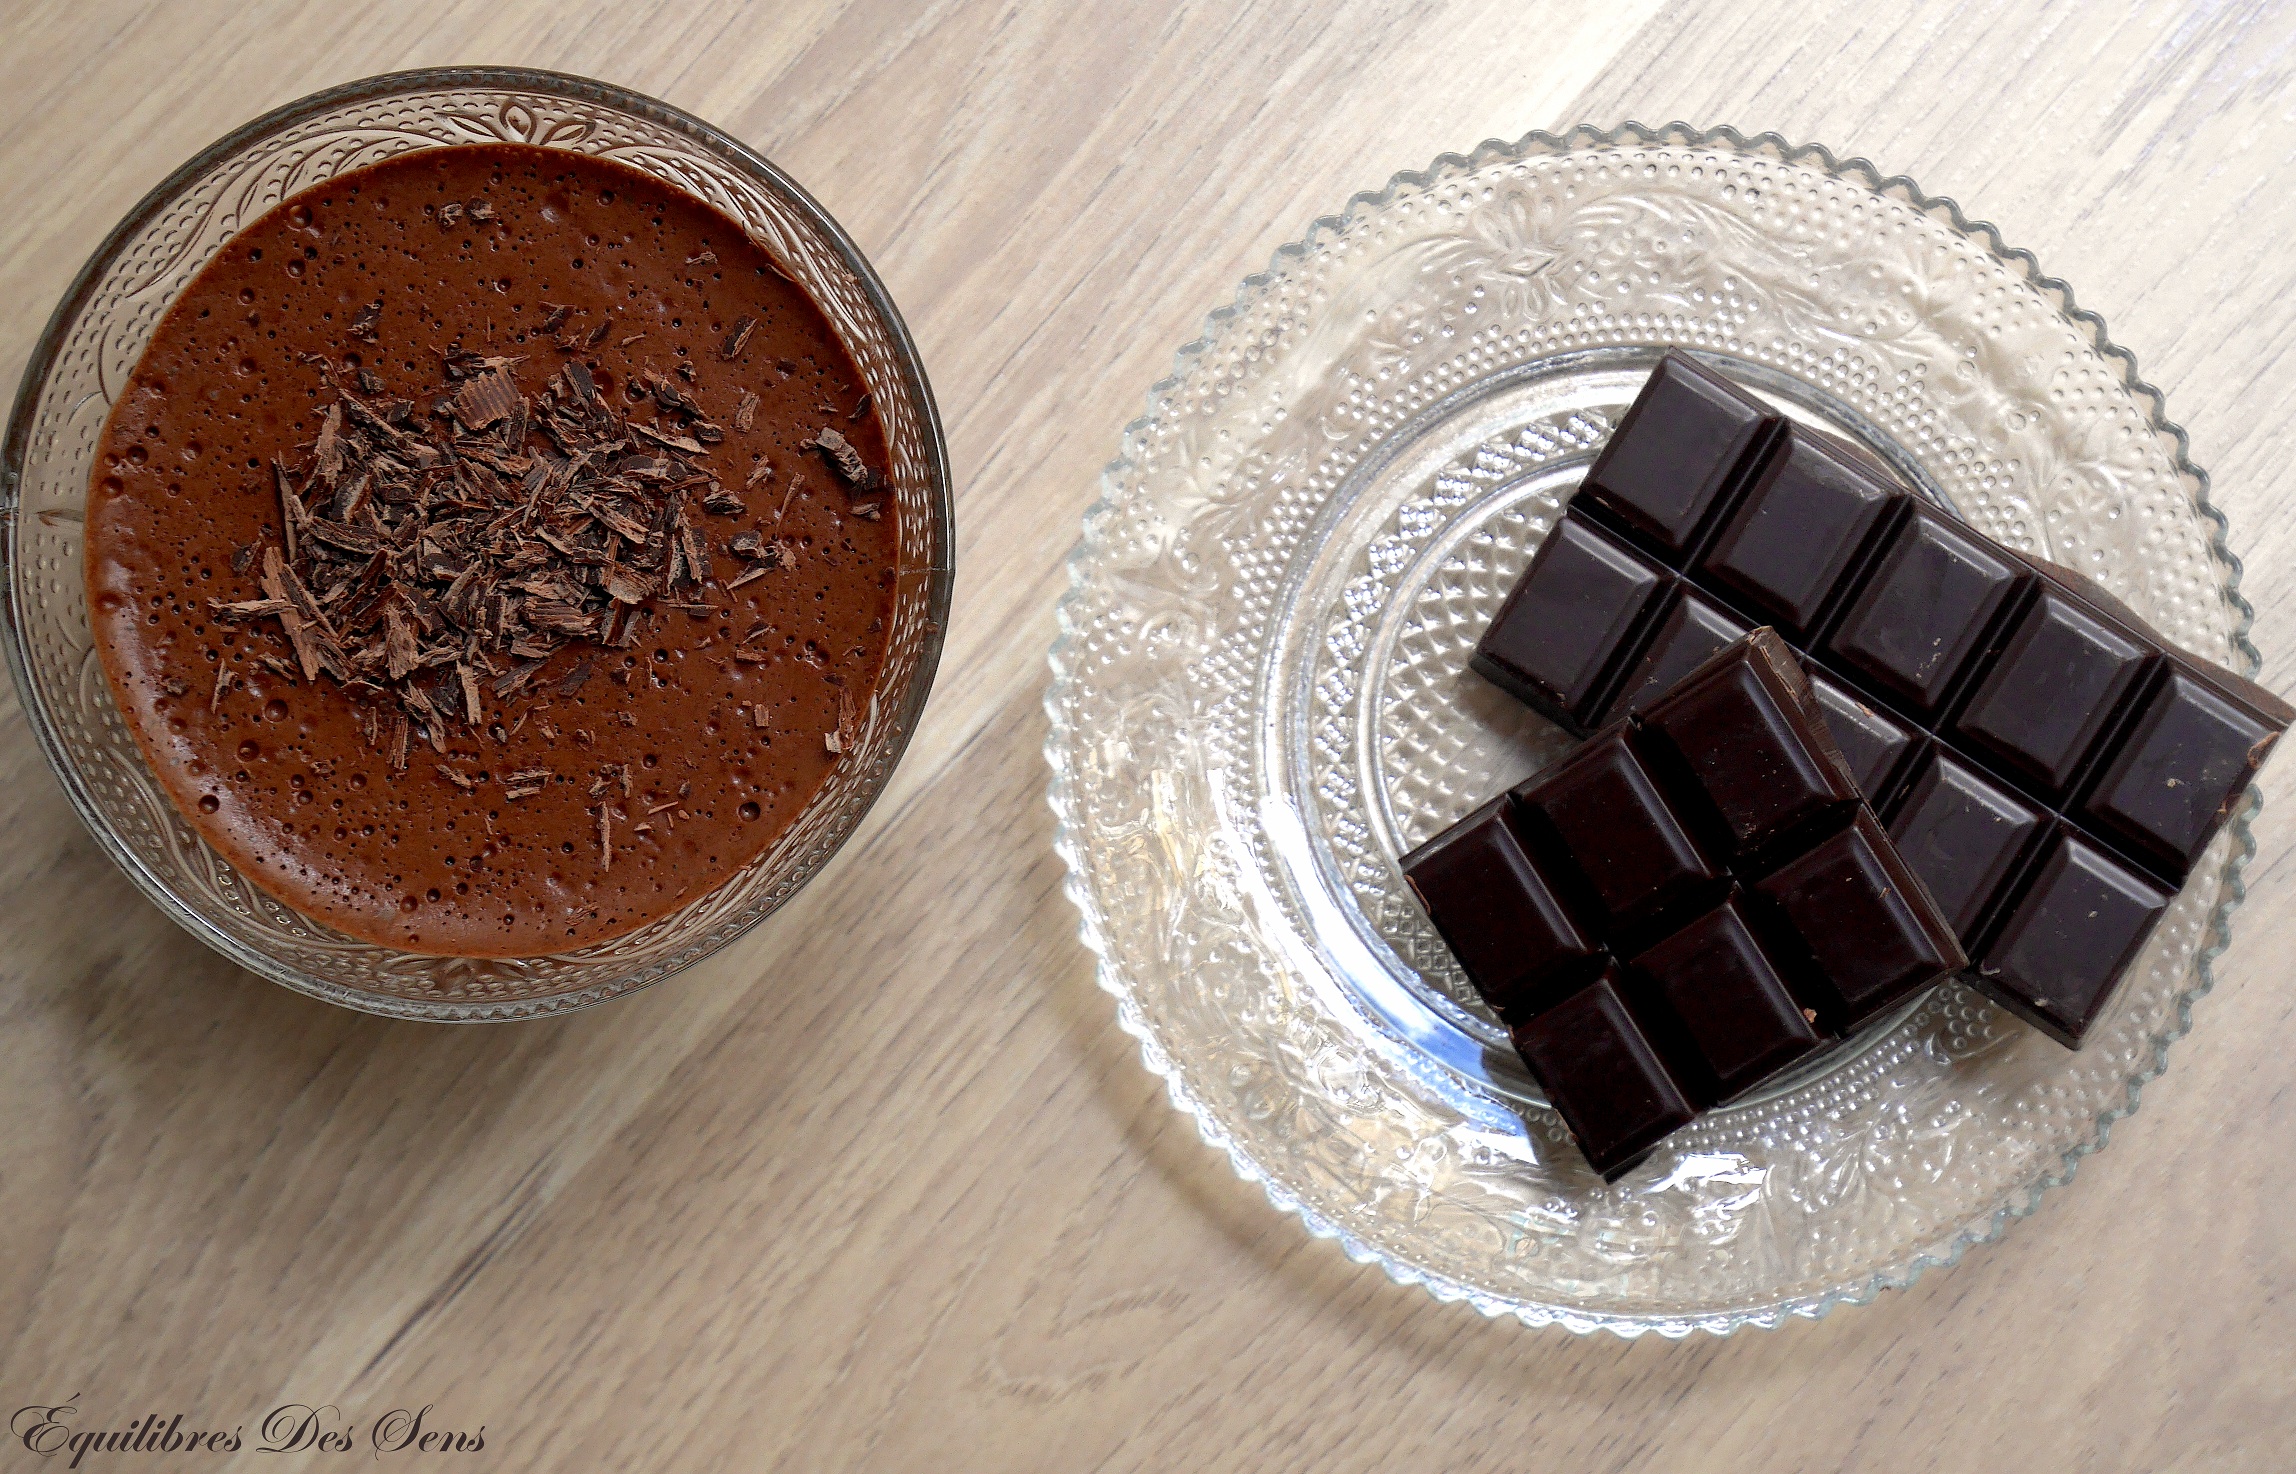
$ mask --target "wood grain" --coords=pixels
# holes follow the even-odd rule
[[[0,696],[0,1202],[0,1411],[79,1394],[84,1423],[117,1426],[154,1409],[247,1426],[278,1403],[336,1404],[348,1421],[423,1403],[488,1446],[446,1462],[500,1469],[1509,1469],[2280,1470],[2296,1427],[2296,1103],[2289,1064],[2292,766],[2271,772],[2251,897],[2196,1032],[2107,1152],[2004,1242],[1875,1305],[1773,1333],[1668,1345],[1526,1333],[1392,1286],[1274,1213],[1171,1113],[1093,985],[1049,848],[1039,704],[1062,556],[1119,430],[1204,314],[1313,216],[1441,151],[1582,121],[1693,119],[1823,141],[1953,195],[2072,281],[2165,388],[2230,516],[2273,686],[2289,689],[2296,603],[2296,488],[2284,428],[2296,412],[2296,12],[2264,4],[1373,3],[1116,7],[967,0],[829,5],[123,3],[15,0],[0,63],[0,370],[14,374],[73,270],[137,196],[215,134],[312,88],[407,65],[509,60],[608,77],[715,119],[806,181],[876,261],[916,331],[949,421],[961,495],[957,614],[929,719],[890,793],[831,871],[758,935],[667,986],[575,1019],[479,1031],[390,1024],[308,1003],[226,966],[144,904],[77,827],[8,698]],[[185,1465],[293,1469],[333,1459],[243,1453]],[[0,1443],[0,1467],[50,1466]]]

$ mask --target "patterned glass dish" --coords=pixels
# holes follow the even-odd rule
[[[2088,572],[2193,652],[2253,672],[2250,618],[2204,477],[2131,359],[2034,259],[1905,179],[1770,135],[1626,125],[1450,155],[1317,223],[1211,319],[1126,433],[1074,554],[1049,693],[1051,796],[1084,938],[1148,1066],[1241,1175],[1357,1260],[1491,1315],[1626,1335],[1733,1331],[1865,1300],[1998,1235],[2101,1145],[2188,1025],[2240,894],[2253,805],[2214,843],[2083,1050],[2070,1053],[1956,983],[1945,984],[1833,1053],[1679,1133],[1614,1187],[1588,1169],[1401,884],[1395,857],[1570,745],[1560,732],[1465,670],[1471,646],[1663,348],[1699,351],[1790,413],[1857,437],[1929,496],[2000,539]]]
[[[401,1017],[460,1022],[530,1018],[594,1004],[652,983],[727,944],[778,907],[828,860],[880,793],[920,717],[940,652],[952,581],[950,474],[940,423],[918,355],[883,285],[843,230],[796,183],[732,137],[662,103],[587,79],[517,69],[441,69],[380,76],[311,96],[252,122],[204,151],[149,194],[110,235],[73,284],[36,349],[19,393],[0,466],[0,556],[6,561],[6,650],[30,724],[75,808],[107,852],[166,913],[238,964],[284,985],[348,1007]],[[899,518],[895,610],[884,673],[852,752],[776,846],[717,890],[631,935],[563,955],[503,961],[411,955],[351,939],[306,919],[248,883],[195,835],[153,780],[116,708],[92,645],[83,579],[82,521],[96,445],[112,401],[169,305],[235,230],[290,195],[340,173],[412,150],[505,140],[605,156],[659,177],[740,221],[819,303],[856,361],[884,424]]]

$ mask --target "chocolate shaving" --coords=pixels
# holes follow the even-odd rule
[[[652,580],[617,565],[606,570],[604,586],[610,597],[618,604],[636,605],[642,603],[655,592]]]
[[[506,366],[500,366],[466,380],[454,403],[455,415],[467,429],[475,431],[484,429],[505,419],[523,407],[514,382]]]
[[[334,509],[336,521],[349,524],[366,505],[374,480],[372,473],[362,473],[338,493]]]
[[[284,465],[274,461],[275,482],[282,513],[282,537],[289,561],[295,561],[299,554],[300,525],[303,515],[303,506],[291,483],[289,473]]]
[[[865,391],[847,416],[848,422],[858,422],[868,414],[872,404],[872,395]]]
[[[439,208],[437,219],[442,228],[451,229],[462,219],[465,208],[461,202],[449,202]]]
[[[470,219],[482,223],[494,221],[496,214],[494,207],[488,202],[482,199],[475,199],[467,203],[467,212]]]
[[[745,315],[739,318],[721,346],[722,357],[730,361],[738,358],[756,326],[754,318]]]
[[[226,622],[241,623],[274,616],[286,611],[292,611],[294,606],[285,599],[264,598],[255,600],[237,601],[208,600],[208,607],[216,617]]]
[[[680,435],[650,426],[633,423],[629,428],[634,432],[669,449],[680,451],[690,455],[700,455],[703,451],[702,445],[690,436]]]
[[[372,344],[379,341],[378,329],[383,307],[382,301],[378,299],[355,314],[347,330],[351,337]],[[369,389],[370,393],[379,391]]]
[[[832,754],[842,754],[851,750],[857,737],[856,715],[850,692],[840,688],[837,724],[824,738],[826,750]]]
[[[706,247],[694,255],[687,257],[685,264],[690,265],[701,264],[716,265],[718,260],[713,251]]]
[[[381,550],[382,540],[377,534],[351,526],[345,522],[313,517],[305,530],[308,536],[337,548],[365,556],[371,556]],[[363,488],[368,478],[362,477],[358,485]]]
[[[464,700],[466,723],[475,730],[483,723],[483,708],[475,674],[467,664],[457,662],[455,667],[458,680]]]
[[[839,476],[856,495],[876,490],[882,483],[881,478],[862,459],[857,449],[835,428],[823,427],[809,444],[820,450]]]
[[[341,472],[344,449],[341,434],[343,411],[341,402],[328,405],[314,450],[314,474],[317,480],[329,486],[336,484]]]
[[[265,548],[262,585],[269,601],[279,606],[276,613],[300,663],[304,680],[315,679],[320,667],[317,648],[300,611],[286,597],[282,574],[283,565],[277,548]]]
[[[706,578],[709,571],[707,546],[699,530],[686,518],[682,497],[674,492],[669,530],[684,558],[691,580],[698,582]],[[670,581],[674,585],[678,579],[673,571]]]
[[[415,669],[417,662],[416,645],[412,630],[395,607],[386,612],[386,635],[385,644],[389,676],[394,681],[401,681]]]
[[[740,393],[732,419],[733,426],[736,431],[745,433],[752,429],[760,402],[759,396],[745,388]]]
[[[663,412],[690,418],[699,418],[702,412],[698,403],[674,384],[658,375],[650,372],[644,375],[644,386]]]
[[[535,768],[512,772],[504,778],[504,796],[509,799],[520,799],[541,793],[555,774],[548,768]]]

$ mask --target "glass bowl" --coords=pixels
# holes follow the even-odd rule
[[[588,79],[526,70],[456,67],[379,76],[313,95],[259,118],[206,149],[153,190],[104,241],[56,310],[27,367],[0,463],[0,556],[6,566],[6,650],[32,730],[77,811],[102,847],[161,909],[233,961],[278,983],[338,1004],[391,1016],[457,1022],[527,1019],[595,1004],[654,982],[727,944],[776,909],[830,858],[879,795],[919,720],[940,654],[952,582],[951,476],[940,421],[915,347],[882,283],[840,226],[781,170],[718,129],[654,100]],[[663,179],[739,221],[813,297],[850,351],[884,424],[899,515],[895,607],[885,670],[852,752],[774,848],[709,894],[631,935],[562,955],[516,959],[443,958],[406,953],[352,939],[302,917],[247,882],[196,836],[155,783],[116,708],[92,645],[84,584],[82,524],[95,448],[112,401],[168,306],[235,230],[291,195],[345,171],[417,149],[506,140],[605,156]]]
[[[1569,748],[1564,734],[1466,671],[1469,650],[1659,353],[1674,345],[1706,355],[1787,411],[1859,439],[1927,495],[2002,540],[2082,569],[2199,655],[2253,672],[2250,615],[2203,476],[2128,355],[2033,259],[1907,180],[1775,136],[1627,124],[1451,154],[1317,223],[1211,319],[1125,435],[1073,558],[1049,690],[1051,799],[1085,940],[1147,1065],[1242,1176],[1356,1259],[1489,1315],[1625,1335],[1723,1333],[1868,1299],[1997,1235],[2098,1148],[2189,1025],[2252,854],[2252,802],[2207,853],[2082,1051],[2069,1052],[1952,982],[1751,1098],[1701,1119],[1612,1187],[1591,1173],[1400,882],[1396,856]]]

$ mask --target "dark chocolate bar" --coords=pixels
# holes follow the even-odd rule
[[[1470,814],[1401,861],[1408,883],[1598,1171],[1615,1180],[1669,1132],[1885,1011],[1965,962],[1950,925],[1900,857],[1860,792],[1790,648],[1762,628],[1709,659],[1663,699],[1597,734],[1556,767]]]
[[[2253,683],[2177,650],[2091,581],[1992,541],[1908,492],[1868,453],[1779,417],[1723,377],[1673,352],[1660,362],[1477,648],[1473,668],[1579,735],[1650,704],[1709,656],[1757,625],[1773,625],[1805,662],[1817,699],[1859,785],[1975,960],[1973,982],[2059,1041],[2076,1048],[2209,841],[2232,813],[2296,709]]]

